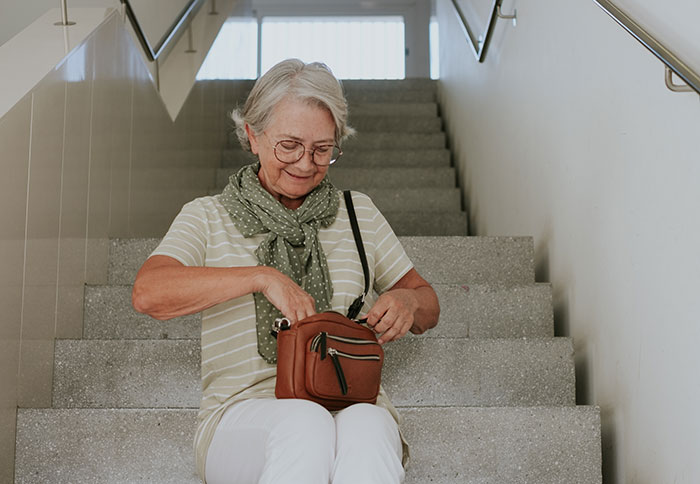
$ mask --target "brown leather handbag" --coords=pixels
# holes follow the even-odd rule
[[[375,403],[379,392],[384,353],[373,331],[338,313],[327,312],[317,314],[289,326],[287,320],[281,320],[278,341],[277,379],[275,392],[276,398],[299,398],[315,401],[330,410],[339,410],[355,403]]]
[[[299,398],[315,401],[330,410],[339,410],[355,403],[375,403],[379,392],[384,354],[373,330],[362,325],[366,320],[354,321],[361,308],[369,288],[369,271],[350,192],[345,190],[344,195],[365,278],[365,289],[349,308],[347,317],[335,312],[326,312],[314,315],[291,325],[286,318],[276,320],[271,331],[277,338],[277,379],[275,393],[277,398]]]

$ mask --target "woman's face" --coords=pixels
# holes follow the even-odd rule
[[[327,109],[295,99],[285,98],[275,106],[269,123],[264,132],[256,136],[247,124],[246,129],[250,142],[252,152],[258,156],[261,166],[258,176],[263,187],[289,209],[296,209],[302,204],[305,196],[321,183],[327,172],[329,166],[318,166],[312,160],[312,154],[307,151],[298,162],[289,164],[281,162],[275,157],[274,145],[281,140],[294,140],[303,144],[306,149],[311,150],[320,145],[334,144],[335,125],[332,116]]]

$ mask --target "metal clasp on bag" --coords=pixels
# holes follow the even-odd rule
[[[273,323],[271,333],[275,337],[277,337],[277,334],[281,331],[290,329],[292,323],[286,318],[276,318]]]

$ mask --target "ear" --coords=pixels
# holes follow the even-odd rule
[[[245,126],[245,130],[248,137],[251,148],[252,153],[258,155],[258,141],[251,127],[246,122]]]

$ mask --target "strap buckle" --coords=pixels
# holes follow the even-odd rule
[[[273,323],[271,333],[275,338],[280,331],[291,329],[291,322],[286,318],[276,318]]]

